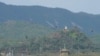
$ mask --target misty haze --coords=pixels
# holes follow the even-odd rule
[[[77,1],[69,0],[71,1],[65,0],[45,0],[19,0],[13,0],[9,1],[5,0],[0,0],[0,56],[100,56],[100,19],[99,0],[92,0],[85,1],[87,0],[82,1],[78,0]]]

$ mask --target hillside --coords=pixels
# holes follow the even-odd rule
[[[0,36],[2,36],[0,40],[0,50],[4,49],[7,50],[10,48],[12,48],[13,49],[14,47],[14,51],[26,51],[24,50],[28,49],[28,51],[33,53],[34,52],[39,52],[40,49],[40,47],[42,52],[49,51],[55,51],[59,52],[60,49],[64,47],[65,47],[70,50],[70,51],[75,52],[78,50],[82,52],[87,51],[91,51],[95,49],[93,49],[94,45],[93,47],[93,42],[83,33],[79,31],[79,30],[75,28],[68,30],[62,30],[64,29],[56,31],[55,31],[48,28],[44,28],[43,26],[40,26],[33,24],[30,26],[30,25],[27,21],[26,23],[22,22],[16,22],[14,23],[13,21],[13,24],[9,23],[11,24],[0,27],[1,29],[2,27],[2,30],[0,34]]]
[[[65,26],[66,24],[69,28],[73,26],[73,25],[77,25],[83,30],[81,31],[85,31],[87,33],[91,33],[91,29],[92,30],[96,33],[100,33],[100,26],[99,28],[100,21],[99,23],[100,19],[99,20],[100,16],[100,15],[95,15],[82,12],[78,13],[75,13],[70,11],[66,9],[58,8],[51,8],[39,6],[19,6],[11,5],[7,5],[3,3],[0,3],[0,21],[3,22],[7,20],[21,20],[28,21],[44,25],[48,26],[50,25],[54,28],[61,28]]]
[[[29,35],[29,37],[38,37],[42,35],[42,36],[50,33],[51,32],[53,32],[53,30],[48,27],[43,26],[38,24],[34,24],[29,22],[23,21],[15,21],[11,20],[13,21],[7,21],[3,23],[0,24],[0,36],[6,38],[22,38],[26,36],[27,35]]]
[[[100,15],[96,15],[90,14],[83,12],[75,13],[70,11],[66,9],[58,8],[51,8],[40,6],[21,6],[9,5],[2,3],[0,3],[0,49],[1,47],[5,48],[11,46],[9,47],[19,48],[19,49],[25,47],[25,48],[29,48],[30,51],[34,51],[35,50],[39,51],[40,46],[42,49],[43,47],[43,51],[48,50],[59,50],[61,47],[62,49],[64,44],[67,46],[66,47],[66,48],[71,49],[72,48],[77,50],[79,48],[81,50],[86,49],[84,50],[91,48],[93,51],[93,46],[91,46],[95,43],[99,44],[99,37],[97,36],[94,37],[96,38],[90,37],[92,38],[87,37],[90,36],[87,34],[91,34],[89,35],[100,33],[100,25],[99,27],[100,21]],[[70,30],[69,32],[65,34],[62,30],[65,26],[68,26],[68,30]],[[71,28],[76,27],[80,31],[75,31]],[[20,42],[21,44],[18,43]],[[56,34],[53,34],[54,33]],[[56,35],[57,34],[59,35]],[[55,35],[57,36],[54,36]],[[16,46],[17,44],[17,47]]]

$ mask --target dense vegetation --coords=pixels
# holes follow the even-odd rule
[[[7,43],[11,45],[14,45],[12,44],[17,45],[15,44],[21,41],[24,41],[26,36],[30,37],[28,38],[33,38],[38,37],[45,36],[53,32],[55,30],[53,30],[48,27],[42,26],[38,24],[34,24],[29,22],[23,21],[7,21],[0,24],[0,46],[2,46],[2,44]]]
[[[82,52],[91,51],[96,51],[100,50],[100,35],[93,36],[91,37],[91,34],[95,34],[100,33],[99,30],[100,19],[100,15],[95,15],[84,13],[74,13],[64,9],[58,8],[49,8],[38,6],[20,6],[8,5],[1,3],[0,4],[0,51],[4,50],[9,51],[7,50],[12,49],[17,52],[18,51],[28,51],[30,53],[39,52],[39,51],[43,52],[48,51],[58,51],[65,46],[68,49],[73,52],[78,50]],[[68,27],[68,29],[66,30],[63,29],[66,24]],[[89,33],[90,35],[86,34],[84,33]],[[76,24],[77,23],[79,24]],[[82,26],[79,26],[80,25]]]
[[[21,21],[9,21],[2,23],[0,26],[0,49],[3,50],[8,50],[10,48],[15,50],[17,51],[21,50],[19,51],[24,51],[26,50],[33,53],[34,52],[43,51],[41,52],[45,51],[43,52],[48,51],[58,51],[65,46],[65,47],[71,51],[75,51],[79,50],[83,52],[84,51],[92,51],[94,50],[94,46],[92,45],[94,45],[93,41],[90,40],[89,37],[87,37],[84,33],[80,31],[78,27],[73,27],[69,29],[65,30],[63,29],[55,30],[48,27],[42,26],[43,25],[34,24],[29,22]]]

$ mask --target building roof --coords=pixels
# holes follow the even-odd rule
[[[68,49],[64,49],[66,48],[62,49],[60,50],[62,51],[68,51]]]

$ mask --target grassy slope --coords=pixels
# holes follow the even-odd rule
[[[15,43],[20,41],[24,41],[26,36],[28,36],[28,38],[32,38],[36,37],[45,36],[52,32],[53,32],[53,30],[49,28],[38,24],[34,24],[29,22],[23,21],[16,21],[10,20],[8,21],[7,21],[3,23],[0,24],[0,43],[7,43],[5,42],[10,43],[15,44]]]

